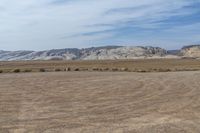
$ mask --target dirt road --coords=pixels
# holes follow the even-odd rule
[[[158,73],[152,73],[104,72],[54,72],[50,73],[32,73],[10,74],[0,74],[0,133],[180,133],[200,133],[200,72],[180,72]]]

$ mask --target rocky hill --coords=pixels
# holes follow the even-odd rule
[[[117,47],[119,48],[115,48],[109,49],[105,48],[96,50],[93,50],[86,52],[83,50],[81,51],[84,53],[82,57],[79,59],[88,60],[97,60],[114,59],[129,59],[146,58],[152,58],[161,57],[165,56],[167,52],[164,49],[156,47]]]
[[[189,45],[191,46],[187,46],[183,47],[181,51],[180,52],[181,56],[188,58],[200,58],[200,45]]]
[[[133,46],[129,47],[117,46],[94,47],[81,49],[74,48],[68,49],[57,49],[42,51],[0,51],[0,61],[4,61],[23,60],[103,60],[112,59],[110,60],[119,59],[134,59],[155,58],[180,58],[184,57],[193,58],[199,58],[200,56],[200,45],[193,45],[184,47],[180,50],[172,50],[168,51],[164,49],[157,47],[153,47],[149,46],[149,47]]]
[[[95,60],[114,59],[128,59],[147,58],[157,58],[166,56],[167,51],[161,48],[155,47],[132,47],[112,46],[107,46],[105,47],[96,47],[81,49],[75,49],[77,48],[71,49],[59,49],[43,51],[0,51],[0,60],[3,61],[23,60]]]

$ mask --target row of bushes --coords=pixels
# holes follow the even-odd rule
[[[92,69],[84,68],[71,68],[70,67],[63,69],[57,68],[53,70],[45,69],[46,68],[41,68],[38,70],[34,70],[37,71],[42,72],[53,71],[57,72],[62,71],[128,71],[128,68],[120,68],[122,69],[114,68],[109,68],[111,69],[107,68],[90,68]],[[20,70],[22,69],[13,69],[15,70],[6,71],[4,72],[20,73],[21,72],[32,72],[32,70],[30,69]],[[0,70],[0,73],[2,73],[5,71],[2,70]]]
[[[47,72],[50,71],[48,72],[56,71],[54,72],[65,71],[110,71],[115,72],[120,71],[118,72],[122,71],[121,72],[127,71],[125,72],[142,72],[140,73],[147,72],[163,72],[178,71],[192,71],[193,69],[192,70],[188,69],[172,69],[174,70],[170,69],[161,68],[149,69],[133,69],[131,70],[127,68],[98,68],[96,67],[88,69],[90,68],[71,68],[70,67],[63,69],[57,68],[53,70],[45,69],[46,68],[41,68],[38,70],[35,71],[43,72]],[[18,73],[23,72],[34,72],[30,69],[27,69],[23,70],[19,69],[15,69],[11,71],[8,72]],[[2,73],[5,71],[1,70],[0,69],[0,73]]]
[[[146,69],[137,69],[121,68],[96,68],[98,67],[90,68],[72,68],[68,67],[68,68],[63,69],[57,68],[53,70],[57,72],[62,71],[103,71],[101,72],[108,71],[117,72],[117,71],[121,72],[119,71],[124,72],[142,72],[140,73],[145,72],[164,72],[179,71],[196,71],[200,69],[186,69],[182,68],[178,69],[177,68],[173,69],[166,68],[162,68]],[[47,71],[46,70],[42,68],[38,71],[43,72]]]

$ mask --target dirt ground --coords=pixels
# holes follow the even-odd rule
[[[1,74],[0,77],[0,133],[200,133],[200,72],[178,72],[156,73],[102,72],[59,72],[37,73]]]

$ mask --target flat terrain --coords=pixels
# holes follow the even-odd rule
[[[200,70],[200,60],[194,59],[139,59],[137,60],[108,60],[88,61],[20,61],[4,62],[0,62],[0,71],[5,72],[12,72],[16,69],[20,69],[21,72],[27,71],[38,72],[41,68],[46,70],[44,71],[54,71],[57,69],[61,71],[63,71],[67,68],[71,68],[71,71],[78,69],[78,71],[122,71],[143,72],[156,72],[177,71],[193,71]]]
[[[31,73],[9,74],[0,74],[0,133],[180,133],[200,133],[200,72],[184,72],[152,73],[105,72],[50,72],[48,73]]]

